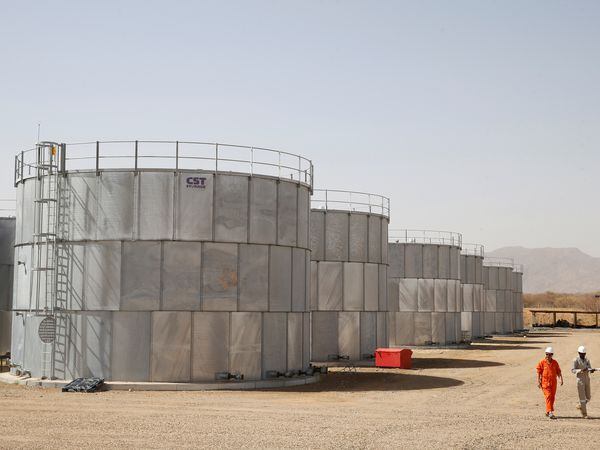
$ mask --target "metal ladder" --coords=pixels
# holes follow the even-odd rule
[[[59,172],[59,151],[65,147],[51,142],[41,142],[36,145],[36,157],[34,185],[34,215],[31,263],[32,271],[30,291],[30,312],[45,318],[49,317],[55,320],[55,311],[62,308],[62,292],[59,292],[58,276],[65,277],[61,270],[60,254],[59,249],[63,236],[59,236],[60,208],[61,194]],[[55,342],[42,343],[41,354],[41,377],[53,377]]]
[[[56,322],[53,360],[52,365],[52,375],[61,379],[67,379],[68,334],[70,323],[70,315],[66,312],[69,308],[69,294],[71,282],[69,278],[70,266],[73,262],[70,247],[63,243],[68,240],[69,232],[70,191],[65,185],[67,179],[59,176],[58,183],[57,236],[56,261],[56,284],[54,314]],[[64,147],[60,149],[64,151]]]

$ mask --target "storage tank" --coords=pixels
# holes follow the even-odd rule
[[[523,278],[524,268],[522,264],[514,264],[512,273],[513,281],[512,285],[513,291],[514,321],[515,331],[524,329],[524,323],[523,312],[524,308],[523,301]]]
[[[514,332],[514,318],[513,295],[512,286],[513,278],[512,274],[513,260],[509,258],[484,258],[483,269],[485,296],[484,327],[485,335],[494,334],[505,334]]]
[[[309,199],[312,188],[312,163],[299,155],[263,148],[198,142],[166,141],[115,141],[66,144],[42,143],[16,157],[17,216],[16,259],[23,262],[16,275],[13,335],[14,362],[34,376],[53,376],[66,379],[82,376],[99,376],[108,380],[186,382],[204,382],[236,376],[253,381],[309,367]]]
[[[12,297],[13,293],[12,291],[14,266],[15,217],[6,216],[14,212],[14,202],[0,201],[0,234],[0,355],[4,355],[11,350]]]
[[[311,203],[310,237],[311,249],[311,288],[312,360],[321,362],[343,358],[354,361],[372,358],[377,347],[387,346],[386,325],[387,297],[387,242],[389,218],[389,199],[379,195],[357,192],[334,190],[315,190]]]
[[[462,340],[461,325],[461,308],[460,255],[462,240],[460,233],[428,230],[390,230],[388,282],[388,296],[389,304],[388,327],[389,345],[393,347],[411,345],[444,345],[457,343]]]
[[[462,302],[461,317],[461,328],[464,336],[468,336],[472,339],[482,337],[483,333],[482,318],[484,291],[483,273],[484,247],[480,244],[462,244],[460,271],[461,279]]]

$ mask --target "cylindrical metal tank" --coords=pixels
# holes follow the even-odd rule
[[[472,339],[484,336],[483,329],[482,318],[484,291],[483,272],[484,250],[483,245],[477,244],[462,244],[460,269],[462,298],[461,321],[461,328],[464,336],[468,336]]]
[[[312,361],[325,361],[342,357],[353,361],[372,358],[377,347],[386,346],[387,276],[387,242],[389,218],[389,199],[378,195],[336,190],[315,190],[311,203],[310,236],[311,252],[311,291]]]
[[[512,277],[513,277],[512,287],[513,289],[514,323],[515,331],[524,329],[523,310],[524,310],[523,299],[523,277],[524,269],[522,264],[514,264]]]
[[[512,269],[513,261],[507,258],[485,258],[483,264],[483,272],[485,296],[484,315],[484,332],[486,335],[493,334],[505,334],[514,332],[514,314],[512,285],[513,281]]]
[[[460,256],[462,237],[459,233],[423,230],[390,230],[389,249],[388,292],[389,311],[388,318],[388,333],[389,345],[393,347],[409,345],[442,345],[458,343],[462,340],[461,323],[461,309]]]
[[[12,288],[13,283],[14,261],[15,217],[0,217],[0,355],[4,355],[11,350],[12,297],[13,293]]]
[[[187,382],[207,382],[228,374],[243,375],[245,380],[258,380],[281,373],[305,370],[309,364],[310,338],[309,295],[310,283],[309,215],[313,168],[310,161],[300,156],[263,148],[192,142],[98,142],[53,146],[58,174],[57,253],[56,305],[51,305],[49,293],[38,295],[32,243],[36,241],[32,219],[45,212],[36,211],[38,161],[27,153],[17,155],[17,236],[16,259],[25,263],[16,274],[13,337],[14,361],[34,376],[49,374],[43,354],[50,349],[54,357],[50,375],[67,379],[82,376],[96,376],[111,380]],[[52,344],[42,344],[38,331],[41,323],[48,314],[56,319],[56,336]],[[51,174],[45,168],[40,178],[50,187]]]

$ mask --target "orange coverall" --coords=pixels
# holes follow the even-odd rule
[[[557,361],[553,359],[550,363],[545,359],[542,359],[537,366],[537,373],[542,375],[542,388],[546,402],[546,413],[553,412],[556,392],[557,388],[557,379],[561,374],[561,370]]]

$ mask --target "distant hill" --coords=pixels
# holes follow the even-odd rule
[[[525,268],[523,284],[525,293],[537,293],[549,291],[567,293],[582,293],[600,291],[600,258],[596,258],[586,254],[576,248],[540,248],[530,249],[522,247],[504,247],[491,252],[486,252],[486,256],[503,257],[513,258],[516,262],[524,264]]]

